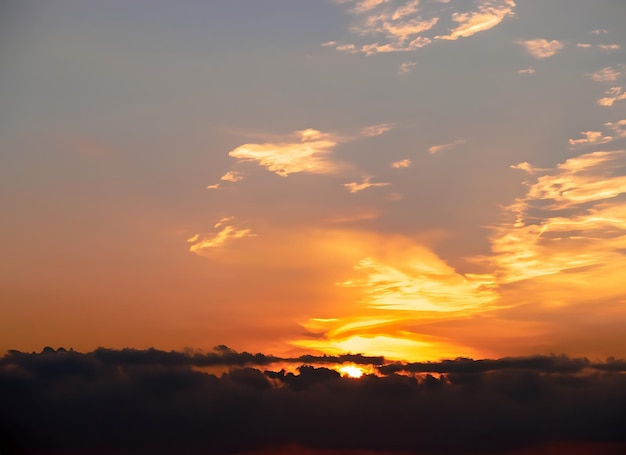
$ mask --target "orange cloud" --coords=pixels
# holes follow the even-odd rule
[[[556,40],[548,41],[545,39],[533,39],[535,40],[517,41],[518,44],[523,45],[530,54],[534,57],[540,59],[547,58],[553,56],[561,50],[563,49],[564,45],[562,42]]]
[[[591,74],[590,76],[594,81],[599,82],[612,82],[617,80],[623,74],[618,70],[611,67],[606,67],[596,72]]]
[[[614,139],[610,136],[603,136],[601,132],[595,131],[585,131],[580,133],[586,137],[579,139],[569,139],[569,143],[571,147],[583,145],[593,145],[606,144]]]

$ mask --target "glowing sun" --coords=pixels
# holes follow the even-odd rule
[[[339,370],[342,374],[351,378],[361,378],[364,372],[361,368],[354,366],[348,365],[340,368],[339,369]]]

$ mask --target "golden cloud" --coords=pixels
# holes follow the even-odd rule
[[[622,258],[622,252],[626,246],[626,204],[623,197],[626,193],[626,176],[614,173],[616,169],[623,169],[626,164],[626,151],[598,151],[572,158],[537,177],[535,182],[529,185],[526,195],[507,208],[507,213],[515,219],[514,223],[496,228],[495,234],[491,239],[500,281],[507,282],[516,281],[589,267],[599,266]]]
[[[513,16],[514,0],[480,0],[475,11],[452,13],[452,19],[459,25],[446,35],[436,36],[423,36],[439,23],[441,15],[448,14],[449,7],[442,5],[429,17],[424,17],[425,12],[419,0],[411,0],[398,3],[380,0],[362,0],[354,2],[347,0],[337,3],[348,3],[352,5],[348,11],[356,15],[359,21],[350,30],[361,37],[371,37],[371,41],[362,44],[350,43],[339,44],[333,40],[322,44],[326,46],[334,45],[336,50],[349,53],[363,53],[369,56],[382,53],[414,51],[431,43],[433,38],[451,40],[471,36],[479,32],[490,29],[499,24],[506,16]],[[403,66],[398,74],[404,74],[410,70],[411,66]],[[439,1],[443,4],[449,3]]]
[[[626,99],[626,92],[624,92],[622,87],[618,86],[614,86],[616,87],[612,87],[605,92],[606,97],[601,98],[597,100],[597,104],[608,107],[612,106],[616,101],[620,101]]]
[[[298,139],[300,142],[284,142],[256,144],[252,143],[242,145],[229,152],[230,156],[241,162],[256,161],[260,165],[281,176],[285,177],[290,174],[302,172],[322,174],[335,173],[339,167],[330,159],[330,155],[337,144],[337,140],[333,136],[314,129],[306,129],[294,132],[292,137]]]
[[[505,17],[514,15],[513,9],[516,5],[513,0],[494,1],[486,0],[479,2],[478,11],[462,13],[454,13],[451,18],[460,25],[451,31],[448,35],[441,36],[437,36],[438,39],[451,40],[455,40],[464,37],[469,37],[477,33],[491,29],[502,22]]]
[[[240,228],[226,223],[232,221],[234,217],[226,217],[217,222],[214,226],[214,228],[219,228],[219,230],[212,234],[201,238],[200,234],[196,234],[188,239],[187,242],[193,244],[189,247],[189,251],[196,254],[201,255],[205,254],[212,249],[221,247],[226,243],[234,239],[238,239],[246,237],[255,236],[249,228]]]

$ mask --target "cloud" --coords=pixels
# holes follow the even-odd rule
[[[469,37],[477,33],[491,29],[502,22],[506,16],[514,16],[513,9],[516,5],[513,0],[505,0],[499,1],[483,0],[478,2],[478,11],[462,13],[455,12],[452,16],[452,20],[460,24],[447,35],[441,36],[437,36],[438,39],[451,40],[455,40],[464,37]]]
[[[596,72],[591,74],[590,76],[594,81],[599,82],[612,82],[616,80],[621,77],[622,73],[615,68],[610,67],[606,67]]]
[[[393,123],[382,123],[363,128],[360,135],[371,137],[379,136],[389,131],[393,128]]]
[[[212,249],[218,248],[223,246],[228,242],[234,239],[242,239],[240,238],[255,236],[250,229],[237,227],[226,223],[232,220],[232,216],[227,218],[224,218],[214,225],[214,228],[219,229],[218,231],[210,235],[202,237],[198,234],[192,237],[193,240],[189,239],[188,242],[193,244],[189,247],[189,251],[201,255]]]
[[[609,122],[605,123],[605,127],[610,130],[611,130],[615,137],[619,139],[626,138],[626,119],[622,120],[615,122]]]
[[[526,195],[518,199],[505,210],[512,222],[495,228],[491,239],[499,282],[503,283],[528,279],[534,277],[559,275],[562,280],[574,279],[577,273],[579,282],[585,282],[585,275],[593,272],[593,268],[610,267],[603,273],[608,277],[622,272],[626,266],[622,252],[626,247],[626,205],[623,198],[626,193],[626,177],[619,171],[626,166],[626,151],[597,151],[570,158],[553,169],[542,170],[533,169],[534,181],[527,183],[528,189]],[[606,126],[622,134],[623,123],[617,122]]]
[[[242,145],[229,152],[230,156],[241,162],[253,161],[279,175],[285,177],[293,173],[304,172],[308,173],[327,174],[337,172],[338,166],[329,158],[338,141],[333,136],[314,129],[307,129],[294,132],[292,138],[298,139],[298,142],[283,141],[275,143],[256,144],[252,143]]]
[[[601,98],[597,100],[597,104],[608,107],[612,106],[616,101],[620,101],[626,99],[626,92],[624,92],[622,87],[616,86],[605,91],[606,97]]]
[[[564,47],[564,43],[556,40],[548,41],[545,39],[533,39],[535,40],[517,41],[517,44],[523,45],[530,54],[534,57],[540,59],[547,58],[552,56],[559,52]]]
[[[516,72],[519,74],[533,74],[535,73],[535,69],[532,67],[526,67],[528,68],[521,69]]]
[[[608,34],[608,30],[604,29],[595,29],[597,30],[593,30],[591,33],[595,35],[599,35]]]
[[[476,10],[465,12],[452,12],[451,19],[459,25],[445,35],[438,35],[433,31],[444,15],[450,14],[449,2],[425,5],[418,0],[396,1],[367,0],[354,2],[348,0],[339,4],[349,4],[348,11],[355,15],[356,22],[350,29],[359,39],[360,43],[335,43],[337,50],[349,53],[363,53],[368,56],[384,53],[414,51],[431,43],[434,39],[455,40],[461,37],[468,37],[482,31],[488,30],[499,24],[507,16],[513,16],[514,0],[482,0],[477,2]],[[406,66],[399,73],[404,74],[411,68]]]
[[[408,168],[411,164],[411,160],[407,159],[402,159],[404,160],[401,160],[391,163],[391,167],[396,169],[403,168]]]
[[[600,44],[599,43],[598,48],[606,52],[610,52],[619,50],[622,47],[618,44]]]
[[[577,43],[577,46],[578,48],[587,49],[592,47],[592,45],[588,43]]]
[[[350,192],[354,194],[369,188],[389,186],[391,183],[387,182],[383,182],[371,183],[371,177],[366,177],[360,182],[354,182],[343,184]]]
[[[444,151],[448,151],[453,149],[457,146],[462,144],[466,142],[463,138],[447,144],[437,145],[432,146],[427,150],[431,154],[436,154]]]
[[[603,455],[623,452],[626,447],[622,421],[625,400],[626,378],[623,359],[598,362],[564,356],[537,356],[495,359],[461,359],[429,363],[375,364],[382,359],[370,359],[377,370],[358,379],[344,378],[334,369],[305,362],[293,363],[292,371],[269,369],[272,355],[240,353],[221,347],[209,354],[154,350],[101,349],[88,353],[49,349],[39,353],[10,352],[0,359],[0,419],[3,423],[2,449],[9,438],[25,453],[149,453],[158,455],[171,453],[252,454],[353,455],[396,455],[414,453],[507,453],[579,453]],[[206,359],[222,362],[232,358],[234,366],[213,374],[200,364]],[[544,452],[539,449],[557,440],[565,451]],[[266,367],[249,367],[259,360]],[[291,443],[291,452],[281,448]]]
[[[221,180],[232,182],[237,182],[243,179],[243,175],[239,172],[233,171],[229,171],[221,177]]]
[[[585,131],[580,133],[586,137],[579,139],[569,139],[568,141],[571,147],[583,145],[596,145],[605,144],[613,140],[613,137],[609,136],[603,136],[601,132],[595,131]]]
[[[407,74],[415,67],[416,63],[414,62],[403,62],[399,67],[398,71],[398,75],[403,75]]]

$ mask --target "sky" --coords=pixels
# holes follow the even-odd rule
[[[39,350],[46,345],[88,351],[98,348],[210,349],[217,345],[281,356],[357,353],[413,361],[561,353],[598,359],[626,356],[626,296],[622,282],[626,272],[626,32],[622,24],[626,6],[622,1],[534,0],[308,0],[215,0],[209,1],[26,1],[2,3],[0,49],[0,189],[2,256],[0,263],[0,349]]]
[[[626,288],[626,3],[622,0],[134,0],[12,0],[0,3],[0,400],[0,452],[12,454],[155,454],[159,453],[265,455],[624,454]]]

